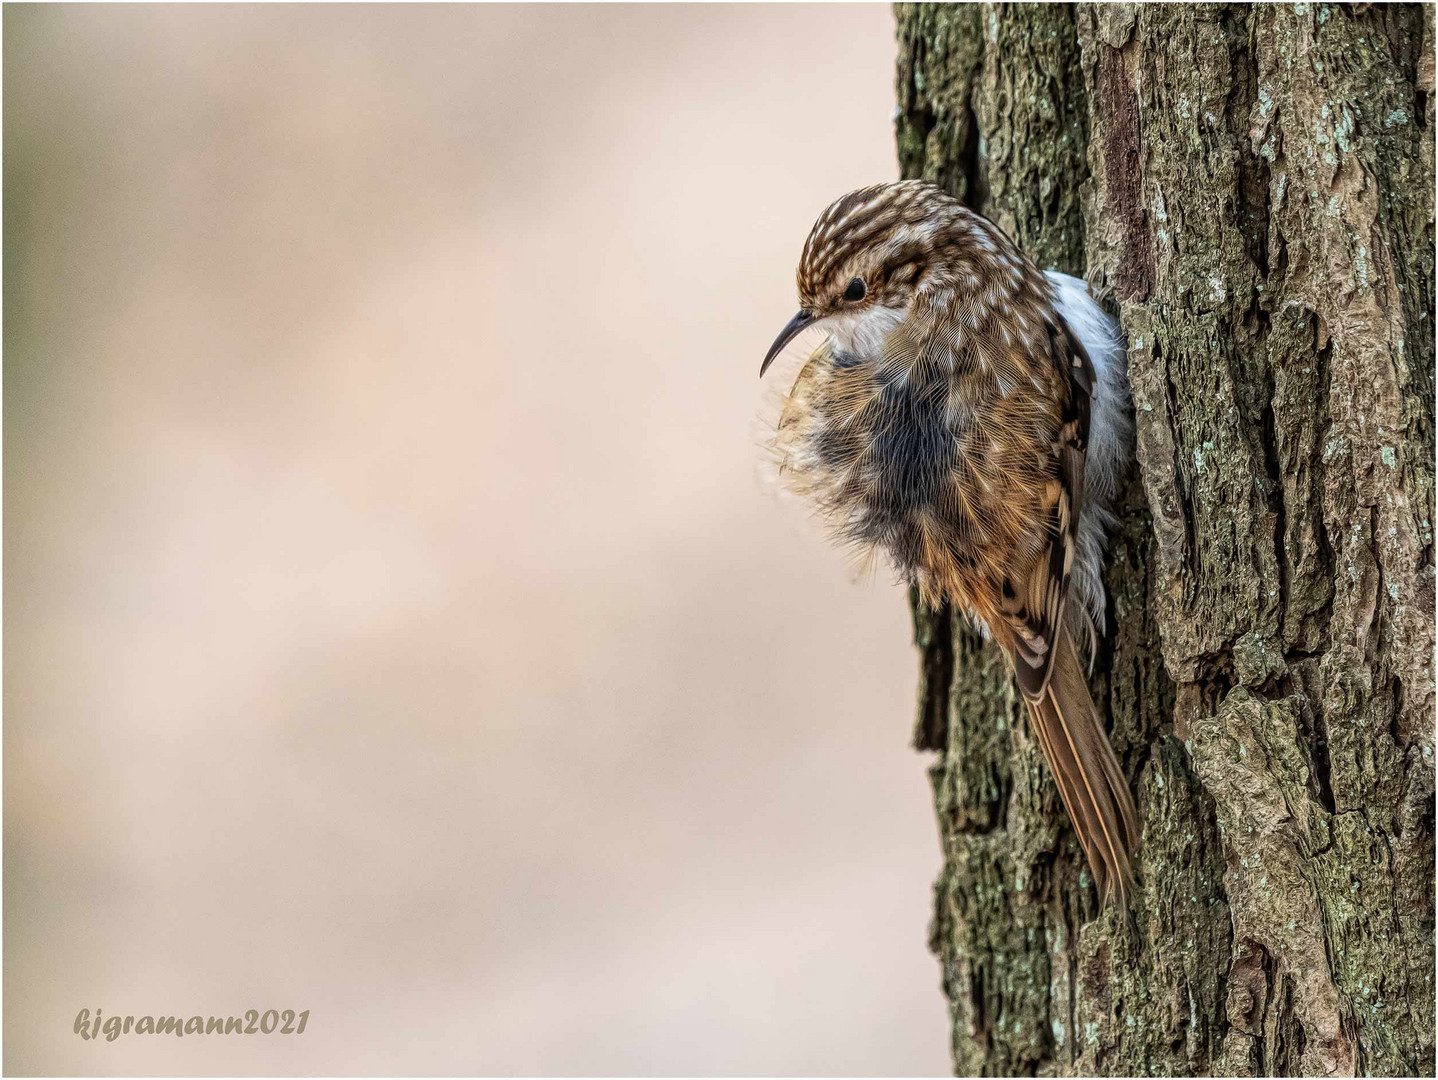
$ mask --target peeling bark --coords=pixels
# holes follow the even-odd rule
[[[1111,630],[1094,679],[1143,818],[1138,898],[1129,917],[1098,909],[1094,888],[1000,657],[951,612],[914,609],[922,665],[916,746],[938,753],[931,772],[945,855],[931,932],[951,1010],[957,1074],[1432,1075],[1434,1062],[1433,8],[1374,5],[986,5],[899,7],[898,144],[903,174],[932,178],[1001,224],[1037,262],[1103,283],[1128,335],[1138,441],[1135,464],[1108,570]]]

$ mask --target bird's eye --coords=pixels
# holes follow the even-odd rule
[[[866,287],[864,282],[860,279],[855,278],[849,283],[843,295],[843,299],[848,302],[856,302],[863,299],[866,294]]]

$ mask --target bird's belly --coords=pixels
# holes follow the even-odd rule
[[[887,378],[879,365],[839,357],[818,366],[797,384],[791,398],[792,422],[789,437],[799,440],[787,463],[801,476],[800,486],[814,498],[846,542],[885,550],[905,578],[921,583],[945,581],[944,592],[953,592],[952,583],[988,576],[1019,548],[1039,548],[1045,533],[1033,507],[1039,486],[1028,454],[1018,460],[1024,441],[1002,439],[1002,430],[989,419],[1003,408],[989,399],[1000,392],[959,382],[951,371],[909,370]]]
[[[948,410],[949,390],[940,380],[916,378],[911,371],[906,377],[883,380],[872,370],[856,369],[852,372],[836,371],[812,431],[812,459],[831,476],[828,486],[849,540],[883,547],[905,571],[920,572],[938,557],[959,557],[969,533],[955,487],[967,468],[961,454],[962,422]],[[846,383],[863,382],[862,391]]]

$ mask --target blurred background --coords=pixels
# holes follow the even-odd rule
[[[885,574],[860,583],[799,507],[768,490],[759,446],[760,358],[795,307],[793,270],[810,223],[841,192],[896,175],[892,134],[893,26],[887,6],[11,7],[4,12],[5,875],[4,1062],[6,1073],[945,1074],[947,1015],[925,936],[939,853],[923,759],[908,748],[916,670],[905,599]],[[250,1008],[310,1009],[304,1036],[77,1038],[79,1009],[124,1014],[237,1015]]]

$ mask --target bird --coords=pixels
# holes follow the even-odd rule
[[[818,217],[803,247],[797,273],[800,309],[775,339],[761,365],[760,377],[801,331],[815,327],[826,332],[783,398],[771,444],[786,485],[808,499],[840,543],[887,559],[931,609],[947,602],[966,614],[1003,652],[1102,899],[1127,907],[1139,830],[1133,797],[1091,696],[1078,652],[1079,639],[1087,641],[1090,663],[1105,621],[1106,598],[1101,575],[1114,500],[1132,450],[1132,424],[1123,333],[1080,279],[1038,268],[998,226],[932,182],[907,180],[862,188],[839,197]]]

